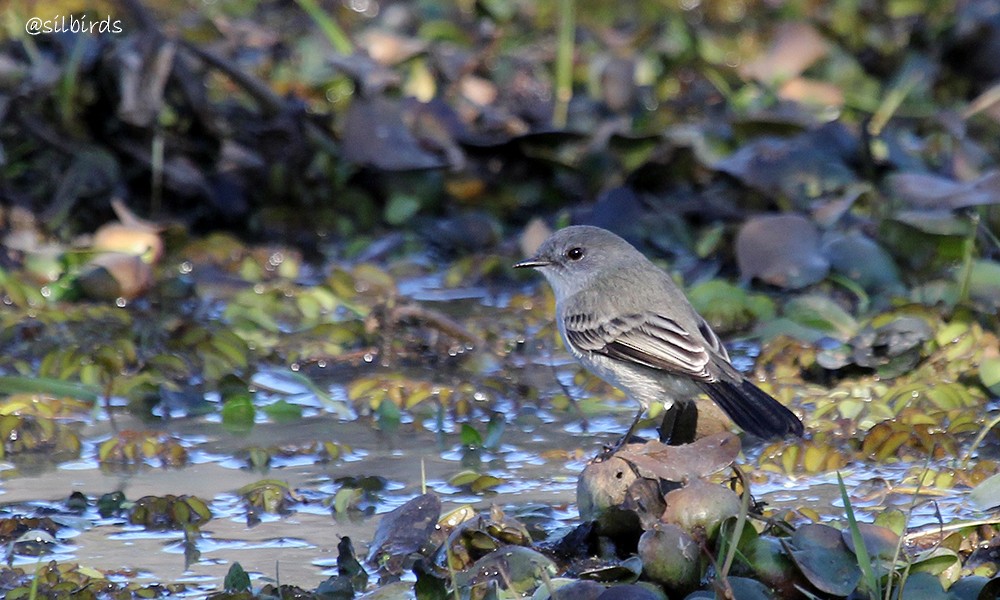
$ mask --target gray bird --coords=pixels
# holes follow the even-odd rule
[[[696,312],[668,274],[654,265],[628,242],[607,230],[589,226],[573,226],[557,231],[542,244],[534,257],[515,264],[515,268],[536,268],[544,275],[555,293],[557,326],[569,351],[588,370],[618,388],[642,406],[621,443],[627,442],[644,413],[653,402],[663,401],[670,415],[672,407],[683,413],[703,391],[743,430],[760,438],[803,433],[802,423],[792,412],[747,379],[731,364],[727,351],[704,319]]]

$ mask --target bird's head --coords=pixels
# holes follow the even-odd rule
[[[555,232],[540,246],[534,256],[515,264],[514,268],[535,268],[545,276],[554,290],[557,300],[573,295],[585,287],[595,277],[645,259],[631,244],[608,230],[590,226],[571,226]]]

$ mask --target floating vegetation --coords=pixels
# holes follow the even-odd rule
[[[39,597],[50,598],[79,598],[85,600],[98,600],[102,598],[157,598],[184,594],[188,588],[183,584],[162,584],[156,583],[144,585],[136,582],[120,582],[114,580],[116,574],[106,574],[74,563],[60,562],[53,560],[34,569],[12,568],[5,575],[13,585],[6,586],[5,598],[12,600],[28,600]]]
[[[65,425],[54,419],[29,415],[21,416],[10,414],[0,416],[0,448],[0,459],[12,458],[18,455],[34,454],[45,455],[58,460],[67,460],[77,457],[81,449],[81,442],[78,435]]]
[[[178,468],[188,463],[188,452],[178,439],[164,433],[148,431],[124,431],[102,443],[98,450],[98,459],[101,464],[108,467],[132,467],[150,462],[165,467]]]
[[[151,529],[173,529],[196,530],[212,518],[212,514],[205,501],[195,497],[166,495],[162,497],[148,496],[137,499],[132,505],[128,514],[129,522]]]

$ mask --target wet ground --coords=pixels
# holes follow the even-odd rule
[[[194,589],[216,590],[232,562],[239,561],[254,577],[307,585],[336,573],[336,545],[342,536],[350,536],[362,554],[381,515],[420,493],[422,484],[442,495],[445,512],[469,504],[480,510],[496,503],[510,510],[535,505],[551,509],[550,516],[573,525],[576,478],[587,460],[624,430],[632,412],[627,403],[611,401],[608,415],[590,419],[588,432],[582,431],[580,419],[568,413],[529,407],[508,415],[509,422],[499,449],[480,452],[476,458],[483,471],[506,481],[487,493],[474,494],[448,483],[470,458],[451,422],[440,432],[431,424],[402,423],[395,434],[382,433],[367,420],[342,420],[322,413],[291,424],[259,423],[247,436],[227,434],[215,423],[193,418],[170,421],[170,429],[188,445],[192,464],[180,469],[149,468],[123,474],[100,469],[95,458],[97,445],[110,435],[110,424],[103,416],[80,431],[86,443],[81,459],[28,473],[3,462],[2,515],[49,513],[66,529],[49,558],[78,562],[97,569],[116,570],[145,582],[185,582]],[[62,501],[74,490],[93,497],[117,489],[133,500],[146,495],[189,494],[208,500],[214,516],[197,543],[201,558],[186,569],[182,534],[176,531],[153,532],[112,519],[101,519],[93,507],[77,517],[67,512]],[[835,474],[810,477],[771,476],[756,488],[757,497],[779,507],[809,506],[822,513],[839,514],[840,497]],[[245,460],[234,458],[242,448],[292,446],[304,439],[330,439],[351,446],[351,453],[339,460],[319,464],[312,455],[275,460],[267,475],[247,469]],[[303,499],[288,516],[264,515],[261,523],[248,528],[245,508],[235,491],[264,477],[279,479],[301,494]],[[338,478],[373,476],[383,477],[387,484],[372,515],[334,515],[330,503],[339,488]],[[955,497],[920,503],[913,515],[911,527],[936,522],[938,510],[947,521],[974,513],[962,498]],[[853,471],[845,474],[851,490],[876,476],[892,481],[906,469],[881,468],[878,473]],[[859,498],[856,508],[864,516],[866,503],[877,513],[886,503],[878,492],[866,501]],[[13,565],[31,566],[39,559],[29,556],[13,556]],[[902,495],[887,502],[905,508],[913,497]],[[120,417],[115,422],[120,428],[143,427]],[[754,447],[747,448],[752,461]]]
[[[246,433],[232,433],[223,426],[219,408],[196,415],[182,406],[155,409],[159,428],[176,437],[189,452],[189,465],[170,469],[156,465],[116,470],[98,464],[98,448],[117,431],[150,429],[150,424],[129,416],[123,401],[114,401],[114,426],[100,406],[82,420],[71,420],[84,446],[78,459],[54,464],[41,457],[0,462],[0,517],[48,515],[63,527],[41,558],[28,552],[7,557],[13,565],[30,569],[40,560],[59,559],[149,582],[184,582],[194,594],[217,589],[233,562],[240,562],[258,583],[271,580],[311,587],[336,572],[337,543],[347,535],[363,557],[381,515],[428,489],[441,495],[445,513],[468,504],[480,511],[496,503],[511,514],[530,513],[552,536],[576,522],[575,480],[588,460],[621,435],[634,413],[633,405],[602,384],[582,376],[576,364],[554,346],[548,315],[540,315],[525,332],[505,332],[519,347],[498,366],[487,353],[458,369],[453,366],[386,368],[362,359],[356,366],[278,365],[259,370],[252,380],[258,409],[282,398],[302,409],[301,419],[278,424],[258,410],[255,426]],[[460,415],[454,410],[402,410],[397,425],[384,420],[378,410],[359,410],[348,398],[355,382],[375,375],[404,374],[417,380],[447,381],[456,386],[471,372],[491,376]],[[205,499],[213,514],[193,547],[201,554],[190,565],[181,531],[151,531],[118,518],[100,518],[92,499],[119,490],[131,501],[145,496],[190,495]],[[825,519],[841,519],[843,510],[835,471],[812,475],[791,475],[755,470],[763,443],[745,445],[743,464],[754,473],[756,499],[792,512],[807,506]],[[444,288],[436,275],[400,281],[400,293],[442,313],[475,320],[484,330],[510,319],[509,296],[491,294],[481,288]],[[912,493],[890,494],[891,482],[900,482],[914,465],[903,461],[885,465],[849,466],[843,473],[860,518],[867,519],[890,505],[905,509],[914,501]],[[239,488],[269,478],[287,483],[295,500],[287,515],[261,514],[261,522],[249,527]],[[918,498],[909,524],[911,528],[980,516],[960,492]],[[345,478],[375,478],[384,486],[364,503],[368,510],[335,511],[334,504]],[[489,437],[490,418],[505,424],[498,443],[472,448],[462,440],[464,424]],[[739,342],[730,344],[735,364],[744,371],[752,369],[757,346]],[[347,453],[325,461],[314,452],[298,451],[309,442],[337,442]],[[245,451],[249,448],[271,449],[270,469],[250,469]],[[499,480],[477,492],[454,478],[470,471]],[[71,492],[83,492],[92,502],[83,513],[65,508]],[[293,376],[304,372],[330,396],[322,400]],[[640,435],[655,437],[654,421]],[[942,468],[950,464],[944,459],[927,463]],[[567,392],[576,403],[559,400]]]
[[[380,515],[420,493],[422,481],[445,498],[445,511],[467,504],[483,509],[493,503],[522,506],[534,503],[556,508],[554,514],[569,520],[574,517],[575,476],[583,466],[582,457],[599,450],[601,440],[613,440],[613,433],[579,434],[579,424],[563,416],[525,410],[506,431],[501,447],[477,457],[489,467],[484,470],[507,481],[490,492],[477,495],[448,484],[449,479],[462,468],[463,453],[456,434],[449,431],[440,433],[403,424],[393,436],[381,433],[367,422],[342,420],[323,415],[284,425],[261,423],[247,436],[228,435],[216,424],[193,419],[173,421],[170,427],[188,445],[192,465],[179,469],[150,468],[128,473],[114,473],[98,468],[95,448],[111,434],[106,418],[83,428],[81,434],[86,441],[82,459],[22,474],[5,462],[2,516],[33,513],[48,505],[58,515],[61,524],[73,532],[50,558],[80,562],[98,569],[130,569],[149,581],[172,581],[217,586],[233,561],[238,561],[254,574],[254,567],[275,567],[282,582],[313,582],[335,572],[336,546],[341,536],[350,536],[362,553]],[[120,519],[101,519],[94,508],[77,518],[67,515],[62,501],[74,490],[96,497],[110,490],[119,490],[132,500],[147,495],[188,494],[209,500],[214,516],[197,545],[203,556],[186,571],[181,532],[146,532],[143,527],[123,525]],[[265,477],[282,480],[306,499],[288,516],[265,515],[262,523],[248,529],[245,509],[235,491],[265,476],[249,470],[233,455],[247,446],[278,447],[292,445],[304,439],[334,439],[353,448],[342,460],[319,464],[311,455],[278,460]],[[335,479],[379,475],[388,482],[373,515],[332,516],[329,502],[340,487]],[[612,429],[618,424],[610,419],[598,419],[591,426]],[[16,555],[14,565],[33,565],[37,558]],[[543,458],[555,448],[575,458]],[[143,426],[118,418],[118,427]],[[277,572],[262,572],[262,577],[275,577]]]

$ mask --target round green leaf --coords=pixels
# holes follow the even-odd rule
[[[385,208],[384,217],[387,223],[391,225],[400,225],[404,223],[414,216],[419,210],[421,206],[419,198],[413,196],[400,194],[392,197],[389,201]]]
[[[255,415],[255,409],[249,394],[232,397],[226,400],[221,411],[223,423],[226,428],[235,432],[244,432],[248,431],[253,427]]]
[[[993,395],[1000,394],[1000,358],[987,358],[980,363],[979,370],[979,376],[982,383]]]

